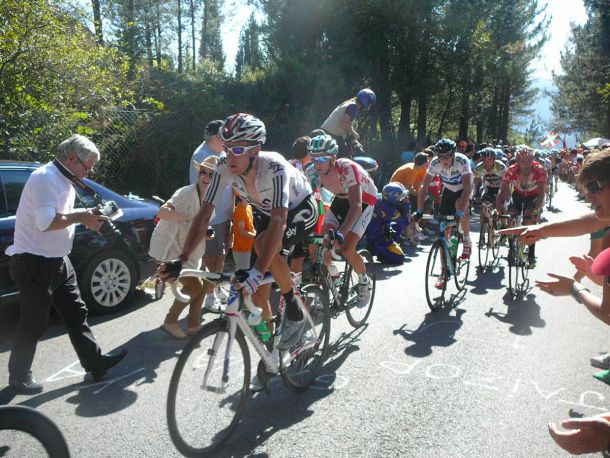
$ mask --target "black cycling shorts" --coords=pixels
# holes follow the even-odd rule
[[[456,211],[455,204],[462,194],[463,188],[458,191],[452,191],[446,188],[444,188],[442,193],[440,206],[439,211],[440,215],[447,216],[455,215]]]
[[[538,196],[538,194],[531,195],[527,197],[517,192],[513,192],[511,199],[511,203],[509,204],[508,209],[509,214],[514,215],[520,215],[523,211],[524,218],[529,218],[532,216],[532,212],[535,210]]]
[[[481,201],[484,202],[488,202],[495,206],[497,196],[500,188],[498,187],[493,187],[489,186],[484,189],[482,194],[481,197]]]
[[[316,225],[318,217],[318,206],[312,194],[307,197],[296,207],[288,212],[286,223],[286,227],[282,241],[282,245],[284,254],[290,253],[295,245],[302,243],[306,236],[312,232]],[[265,214],[253,207],[253,220],[255,229],[258,235],[268,228],[270,220],[270,216]]]

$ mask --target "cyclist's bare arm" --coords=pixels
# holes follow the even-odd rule
[[[496,208],[499,212],[501,211],[505,201],[508,199],[510,190],[510,183],[507,181],[503,181],[499,192],[498,193],[496,200]]]
[[[544,194],[545,196],[547,182],[541,182],[537,184],[537,192],[539,197],[536,201],[536,205],[535,212],[540,213],[544,205]]]
[[[339,229],[339,231],[345,234],[351,229],[361,215],[362,213],[362,195],[361,186],[358,184],[351,186],[348,190],[348,198],[350,207],[348,211],[344,221]]]
[[[286,228],[286,224],[288,212],[287,208],[278,207],[271,210],[269,225],[265,231],[259,246],[257,246],[257,259],[254,267],[260,272],[266,272],[275,256],[280,252],[282,245],[282,241]]]
[[[459,209],[464,212],[468,208],[471,192],[472,194],[472,184],[473,176],[471,173],[467,173],[462,176],[463,190],[462,194],[456,204]]]
[[[426,193],[428,190],[429,186],[432,181],[434,177],[426,172],[426,174],[423,181],[418,191],[417,198],[417,210],[422,210],[424,206],[425,199]]]
[[[340,125],[343,131],[345,132],[354,139],[356,140],[359,138],[359,134],[353,129],[353,122],[352,118],[348,115],[344,114],[342,118],[341,117]]]

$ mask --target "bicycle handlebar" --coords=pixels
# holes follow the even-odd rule
[[[216,273],[203,271],[196,269],[183,269],[178,277],[174,281],[170,283],[170,287],[173,294],[178,301],[185,303],[189,303],[192,299],[190,296],[179,291],[177,284],[180,277],[194,277],[199,278],[216,283],[223,281],[230,281],[233,277],[234,273]],[[263,310],[254,304],[250,295],[242,295],[245,306],[249,312],[255,315],[261,316]]]

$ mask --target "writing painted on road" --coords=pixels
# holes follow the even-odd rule
[[[586,391],[579,394],[577,400],[564,399],[568,394],[565,387],[560,387],[553,390],[543,389],[537,381],[520,378],[511,380],[505,376],[477,371],[468,371],[454,365],[442,363],[425,364],[424,360],[417,360],[413,362],[394,361],[381,361],[380,366],[396,375],[403,376],[418,374],[433,380],[450,380],[454,381],[461,380],[464,385],[477,387],[481,389],[500,392],[512,398],[523,392],[534,393],[546,400],[599,411],[605,412],[610,410],[603,395],[594,391]]]

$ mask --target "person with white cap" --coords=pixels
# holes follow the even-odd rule
[[[214,171],[219,161],[217,156],[209,156],[201,162],[193,161],[193,166],[198,169],[198,179],[197,183],[186,186],[177,190],[167,202],[160,207],[158,214],[160,220],[153,233],[151,240],[149,254],[160,262],[164,260],[177,257],[181,252],[193,218],[199,211],[205,194],[211,182]],[[160,328],[175,339],[182,339],[197,332],[201,327],[201,311],[206,292],[202,280],[194,277],[186,277],[180,280],[183,287],[183,292],[191,298],[190,302],[185,303],[175,299]],[[207,240],[203,239],[185,262],[184,267],[196,269],[200,269]],[[189,308],[186,333],[178,323],[178,318],[188,304]]]

